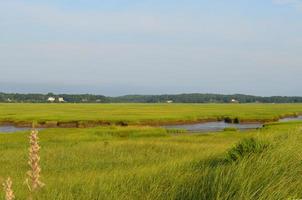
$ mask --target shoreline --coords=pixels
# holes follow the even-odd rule
[[[35,127],[38,128],[89,128],[101,126],[112,126],[110,125],[121,126],[135,125],[142,126],[153,126],[157,127],[161,126],[178,125],[190,125],[206,123],[213,122],[225,122],[231,124],[250,124],[265,123],[276,122],[282,119],[289,118],[296,118],[302,115],[301,113],[297,114],[296,112],[292,114],[288,114],[273,118],[274,119],[240,119],[237,117],[232,118],[230,117],[226,117],[222,116],[217,118],[213,118],[194,120],[186,120],[164,121],[146,121],[146,120],[136,123],[124,121],[103,121],[99,120],[87,121],[83,120],[63,121],[41,121],[36,122]],[[0,122],[0,126],[12,126],[22,128],[32,128],[32,121],[20,121],[4,120]]]

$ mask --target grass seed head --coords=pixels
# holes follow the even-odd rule
[[[30,143],[29,154],[29,158],[28,165],[30,166],[30,170],[27,173],[28,178],[27,178],[26,182],[30,191],[33,192],[44,186],[44,183],[41,182],[40,179],[41,168],[39,163],[40,159],[39,153],[40,147],[38,143],[39,141],[38,135],[38,131],[35,129],[33,129],[29,137]]]
[[[12,181],[10,177],[3,183],[3,185],[5,193],[5,200],[14,200],[15,198],[14,193],[12,189]]]

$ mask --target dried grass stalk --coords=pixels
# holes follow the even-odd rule
[[[3,185],[5,193],[5,200],[14,200],[15,198],[14,193],[12,189],[12,181],[10,177],[3,183]]]
[[[30,192],[34,192],[43,187],[44,185],[45,184],[41,182],[40,179],[41,168],[39,163],[40,159],[39,153],[40,147],[38,143],[39,143],[38,132],[36,129],[33,129],[29,137],[30,142],[29,155],[29,159],[28,163],[30,167],[30,169],[27,173],[28,178],[26,180],[27,185],[30,191]]]

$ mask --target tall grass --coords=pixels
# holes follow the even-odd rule
[[[194,165],[188,179],[180,185],[178,193],[174,199],[261,199],[300,199],[302,196],[302,183],[300,179],[302,172],[302,166],[301,159],[302,151],[301,144],[302,140],[301,131],[296,130],[289,133],[284,133],[278,136],[283,136],[281,140],[280,137],[271,137],[267,138],[273,145],[263,146],[261,142],[256,146],[257,140],[245,139],[239,143],[232,149],[228,153],[238,150],[242,153],[240,145],[246,146],[249,151],[243,151],[245,156],[241,156],[237,162],[220,162],[216,160],[216,165],[210,164],[210,161],[206,162],[201,165]]]
[[[244,139],[239,143],[228,151],[226,157],[226,161],[232,162],[233,161],[237,161],[245,157],[246,156],[251,156],[258,153],[262,153],[264,151],[269,147],[269,143],[265,141],[262,141],[253,137],[249,138],[246,138]]]
[[[77,199],[81,200],[94,199],[126,199],[153,199],[199,199],[286,199],[302,197],[302,183],[300,179],[302,172],[301,156],[302,152],[301,122],[268,126],[262,130],[243,132],[224,132],[213,134],[205,134],[167,133],[164,129],[147,127],[112,127],[81,129],[55,129],[43,130],[40,135],[43,148],[39,155],[44,158],[40,164],[43,169],[43,181],[47,182],[47,186],[37,193],[37,199],[64,200]],[[26,133],[20,133],[13,135],[0,135],[0,150],[2,154],[0,162],[3,166],[0,170],[0,176],[10,175],[14,181],[14,189],[17,197],[24,198],[28,191],[19,185],[24,179],[23,173],[28,169],[26,165],[21,164],[27,157],[24,152],[26,140],[23,139]]]

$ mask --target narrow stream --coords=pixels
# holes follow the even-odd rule
[[[244,130],[255,129],[263,127],[263,123],[245,123],[237,124],[227,123],[222,121],[220,122],[210,122],[193,124],[175,125],[171,125],[161,126],[167,129],[179,129],[186,130],[190,132],[211,132],[224,130],[226,128],[235,128],[239,130]],[[299,121],[301,121],[302,119],[302,114],[301,116],[295,117],[288,117],[280,119],[279,122]]]
[[[263,123],[250,123],[232,124],[221,121],[219,122],[210,122],[193,124],[173,125],[169,125],[163,126],[161,127],[168,129],[181,129],[186,130],[190,132],[211,132],[224,130],[226,128],[237,128],[238,130],[242,130],[255,129],[263,127]],[[31,129],[32,128],[26,127],[17,127],[10,125],[5,125],[1,126],[0,124],[0,133],[12,133],[20,131],[27,131]],[[279,120],[279,122],[300,121],[302,120],[302,114],[301,116],[295,117],[287,117]]]
[[[0,124],[0,133],[12,133],[20,131],[26,131],[31,129],[32,128],[27,128],[21,127],[23,128],[17,127],[15,127],[10,125],[6,125],[2,126]]]
[[[289,117],[280,119],[279,122],[283,122],[296,121],[301,121],[302,119],[302,114],[301,116],[295,117]]]

